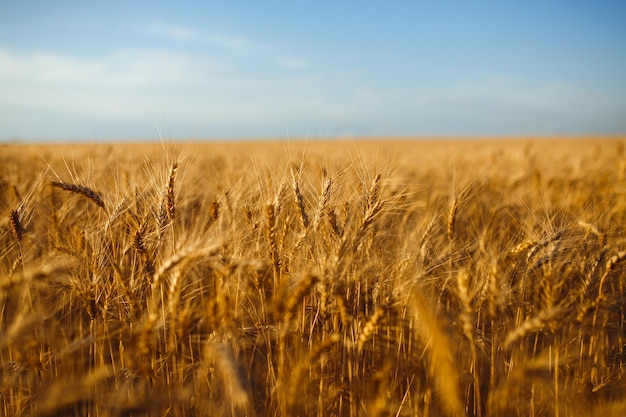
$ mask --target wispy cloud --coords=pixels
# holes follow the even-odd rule
[[[288,79],[241,69],[227,58],[162,50],[119,50],[93,58],[44,51],[20,52],[0,47],[0,136],[5,138],[11,135],[32,136],[41,135],[39,127],[46,125],[58,127],[60,119],[78,126],[90,121],[93,126],[135,123],[144,125],[147,132],[153,130],[153,120],[166,117],[172,125],[184,130],[198,130],[210,135],[237,134],[237,130],[251,134],[268,134],[273,127],[289,120],[302,120],[298,113],[312,92],[321,90],[314,79]],[[28,122],[18,114],[29,114],[37,120]],[[317,115],[313,112],[306,116],[315,119]],[[111,131],[105,127],[100,131]]]
[[[147,26],[147,33],[172,40],[183,42],[198,43],[210,45],[232,50],[249,50],[257,46],[246,37],[222,33],[210,32],[202,31],[194,28],[174,25],[159,22],[155,22]]]
[[[226,61],[203,55],[194,55],[162,50],[142,49],[138,50],[122,49],[94,58],[90,58],[45,51],[19,52],[0,47],[0,81],[5,83],[16,82],[26,82],[38,85],[88,86],[90,85],[127,87],[165,85],[193,85],[202,84],[211,79],[210,76],[220,73],[225,74],[232,70]]]
[[[78,84],[85,83],[92,83],[94,79],[101,78],[103,69],[99,62],[60,56],[50,52],[41,51],[26,53],[19,53],[0,47],[0,76],[3,81],[21,81],[54,83],[59,82],[70,82]]]
[[[311,68],[309,60],[303,57],[297,56],[279,56],[275,61],[278,66],[285,69],[290,70],[306,70]]]

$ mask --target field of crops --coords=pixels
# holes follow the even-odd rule
[[[26,416],[622,416],[626,415],[626,138],[581,138],[574,140],[425,141],[373,140],[368,141],[50,145],[0,145],[0,416]]]

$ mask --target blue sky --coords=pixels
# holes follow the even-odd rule
[[[626,133],[626,1],[480,1],[314,2],[106,1],[0,1],[0,140],[57,139],[157,138],[159,134],[182,139],[254,137],[421,136]]]

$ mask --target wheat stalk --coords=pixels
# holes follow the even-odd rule
[[[434,313],[428,306],[422,295],[416,289],[405,294],[407,312],[411,321],[412,331],[417,341],[421,341],[426,347],[428,355],[428,372],[435,381],[441,401],[441,408],[444,413],[451,416],[459,416],[464,414],[458,385],[459,373],[455,366],[453,356],[454,348],[452,342],[438,321]]]
[[[265,207],[266,231],[266,238],[269,246],[275,273],[278,274],[281,266],[281,261],[280,256],[278,250],[278,245],[276,237],[276,215],[277,209],[275,203],[268,203]]]

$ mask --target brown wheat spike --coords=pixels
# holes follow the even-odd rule
[[[451,242],[455,236],[455,232],[456,216],[458,208],[459,202],[458,197],[455,197],[452,202],[450,210],[448,217],[447,226],[447,232],[448,238]]]
[[[378,204],[379,199],[380,189],[380,184],[382,176],[379,172],[375,177],[368,191],[367,208],[368,210]]]
[[[73,184],[57,181],[51,181],[52,186],[58,188],[78,194],[82,195],[92,201],[98,206],[106,211],[106,207],[101,195],[97,192],[88,187],[81,185]]]
[[[549,310],[544,310],[535,316],[531,317],[526,320],[519,326],[508,333],[504,342],[504,348],[508,350],[515,342],[523,338],[527,335],[536,331],[543,329],[547,323],[555,319],[557,315],[562,311],[557,307]]]
[[[372,228],[376,219],[381,212],[387,202],[379,199],[379,192],[381,175],[379,173],[375,178],[368,192],[367,204],[363,219],[359,228],[352,242],[353,248],[356,250],[361,244],[361,240]]]
[[[25,229],[22,224],[20,217],[21,217],[18,210],[11,210],[10,214],[11,232],[14,238],[19,242],[22,240]]]
[[[304,229],[307,229],[309,224],[309,219],[306,210],[305,202],[297,181],[294,176],[292,183],[292,186],[294,193],[296,203],[299,209],[300,218]]]
[[[361,240],[367,232],[371,230],[377,217],[382,211],[385,205],[385,201],[379,201],[372,206],[368,207],[362,222],[359,229],[356,234],[354,238],[353,244],[355,248],[359,246]]]
[[[360,352],[363,349],[365,345],[371,338],[377,330],[379,320],[381,319],[385,312],[385,309],[382,307],[378,307],[374,313],[370,317],[363,327],[359,335],[357,342],[357,347]]]
[[[166,202],[166,209],[168,217],[173,220],[175,217],[175,204],[174,187],[174,183],[177,170],[177,162],[174,162],[171,169],[168,182],[168,185],[165,198]]]
[[[604,282],[606,278],[614,267],[626,258],[626,251],[622,251],[617,254],[613,256],[607,261],[604,274],[600,278],[598,294],[598,299],[602,298],[603,286]]]
[[[362,223],[354,238],[353,244],[355,249],[360,245],[360,241],[373,226],[375,220],[382,211],[386,203],[384,200],[380,200],[379,196],[381,175],[379,173],[374,179],[368,191],[368,195],[366,208]]]
[[[605,258],[610,249],[608,246],[604,246],[594,260],[588,273],[586,274],[584,279],[582,283],[580,291],[581,297],[584,297],[586,291],[593,280],[602,262]]]
[[[133,246],[136,251],[141,254],[147,254],[147,249],[145,245],[145,238],[146,228],[144,223],[142,226],[137,229],[133,235]]]
[[[0,291],[4,291],[24,285],[29,282],[41,280],[52,275],[56,275],[67,272],[73,264],[70,260],[64,259],[58,259],[49,264],[41,266],[37,268],[30,268],[15,275],[9,275],[7,279],[0,280]]]
[[[327,217],[332,231],[338,238],[342,238],[343,236],[343,231],[339,223],[335,210],[334,210],[330,207],[327,208],[326,215]]]
[[[276,250],[276,238],[275,234],[276,230],[275,231],[276,225],[276,214],[275,207],[273,203],[268,203],[265,207],[266,229],[266,237],[269,245],[272,250]]]
[[[298,282],[291,290],[287,285],[284,292],[279,292],[279,298],[276,305],[275,311],[276,318],[282,318],[284,323],[289,323],[295,314],[295,310],[305,297],[306,295],[319,280],[319,276],[312,274],[308,274]]]
[[[106,226],[107,230],[113,224],[120,218],[122,214],[126,213],[130,215],[131,217],[136,218],[136,216],[129,208],[129,200],[126,196],[123,197],[112,211],[107,222]]]
[[[526,258],[527,265],[533,257],[538,254],[541,250],[547,246],[552,243],[558,243],[562,238],[564,233],[563,231],[559,231],[555,233],[554,232],[553,236],[549,236],[541,240],[531,247],[528,251]]]
[[[420,239],[419,239],[417,247],[419,248],[418,252],[421,258],[425,258],[428,240],[428,239],[432,232],[436,222],[436,218],[434,216],[428,224],[426,228],[422,234]]]
[[[21,264],[23,260],[22,256],[18,256],[13,262],[10,268],[9,268],[7,276],[10,280],[20,264]],[[1,288],[4,283],[0,283],[0,288]]]
[[[323,208],[330,202],[331,193],[333,184],[333,181],[331,177],[329,177],[325,179],[323,187],[322,196],[322,203],[324,203],[320,206]]]
[[[492,319],[496,318],[500,306],[504,304],[503,296],[500,287],[500,281],[497,262],[492,260],[491,266],[488,272],[488,312]]]
[[[603,233],[599,231],[599,229],[594,225],[590,223],[586,222],[582,220],[579,220],[578,223],[579,226],[590,233],[596,236],[600,245],[604,245],[605,237]]]
[[[168,297],[169,297],[167,310],[172,318],[176,316],[176,311],[178,307],[178,303],[180,300],[180,290],[181,282],[184,277],[183,271],[181,271],[182,267],[181,268],[175,269],[172,275],[168,292]]]
[[[352,316],[349,311],[347,301],[344,296],[346,292],[346,285],[343,279],[336,283],[335,288],[335,298],[340,317],[343,324],[345,326],[352,322]]]
[[[317,210],[313,221],[314,225],[314,228],[317,228],[323,216],[328,213],[328,210],[331,210],[330,206],[330,202],[331,192],[333,184],[332,178],[328,177],[324,181],[321,194],[320,193],[319,200]]]
[[[158,316],[158,308],[164,296],[158,292],[161,291],[161,284],[166,274],[178,267],[194,259],[212,256],[218,253],[221,247],[217,244],[201,247],[196,245],[192,245],[181,250],[170,257],[163,262],[158,270],[154,273],[151,286],[151,298],[148,305],[148,314],[146,326],[150,328],[157,322]],[[171,282],[175,282],[174,287],[177,286],[178,276]],[[169,289],[171,290],[171,285]]]
[[[331,227],[332,232],[339,238],[343,237],[343,232],[338,220],[336,213],[330,203],[331,196],[331,192],[333,185],[333,178],[327,177],[324,182],[317,212],[315,218],[315,227],[317,227],[319,221],[322,217],[326,217]]]
[[[538,241],[534,240],[527,240],[517,245],[511,250],[506,254],[510,257],[514,258],[521,254],[521,253],[525,252],[538,243]]]
[[[268,203],[265,208],[266,226],[266,238],[271,251],[272,258],[275,272],[277,272],[280,268],[280,260],[278,252],[278,247],[276,237],[276,205],[273,203]]]
[[[254,230],[258,228],[258,223],[253,221],[253,214],[251,209],[248,203],[246,203],[241,209],[241,211],[247,224]]]
[[[211,205],[211,209],[210,211],[211,217],[213,220],[214,221],[218,219],[219,217],[220,209],[220,205],[219,201],[215,200],[214,200]]]
[[[472,311],[471,300],[468,287],[469,281],[469,275],[465,269],[460,269],[457,274],[457,286],[459,298],[460,299],[463,310],[461,314],[461,321],[463,325],[463,332],[470,342],[473,342],[474,338],[473,331],[474,333],[474,323],[472,317]]]
[[[179,265],[184,261],[187,261],[196,258],[215,255],[221,248],[219,244],[215,244],[207,246],[201,247],[196,245],[192,245],[177,252],[164,261],[155,273],[153,277],[152,285],[153,289],[158,288],[163,277],[171,270]]]

